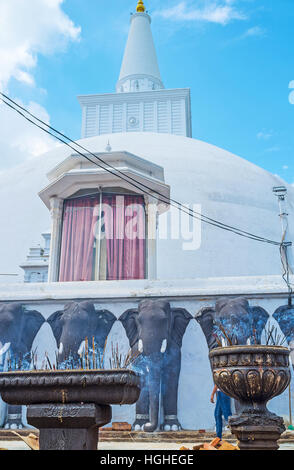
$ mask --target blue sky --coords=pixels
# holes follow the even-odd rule
[[[195,0],[191,1],[169,0],[164,1],[146,0],[145,4],[152,16],[152,26],[162,78],[166,88],[191,87],[192,102],[193,137],[229,150],[294,183],[294,105],[290,105],[290,83],[294,78],[293,50],[294,36],[294,0]],[[28,54],[12,66],[8,60],[6,69],[0,67],[0,87],[2,71],[2,88],[12,96],[49,119],[52,124],[75,139],[80,137],[81,111],[75,96],[82,94],[114,92],[128,31],[130,12],[134,12],[137,0],[53,0],[49,13],[46,0],[22,0],[26,5],[27,14],[34,16],[35,7],[40,9],[35,13],[35,18],[47,18],[41,32],[36,29],[27,42]],[[13,38],[17,25],[12,14],[6,23]],[[24,44],[28,31],[23,29],[21,36],[18,28],[19,44]],[[7,12],[17,0],[2,0],[7,7]],[[0,169],[12,165],[2,160],[0,164]],[[1,36],[0,32],[0,59],[1,55]],[[15,127],[12,117],[11,125]]]

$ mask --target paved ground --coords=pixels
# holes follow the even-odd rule
[[[120,442],[102,442],[99,446],[99,450],[179,450],[180,444],[166,443],[161,444],[159,443],[142,443]],[[0,441],[0,448],[4,448],[8,450],[30,450],[26,444],[20,441]],[[294,443],[292,444],[282,444],[279,450],[294,450]],[[184,445],[189,448],[191,448],[197,443],[185,443]]]

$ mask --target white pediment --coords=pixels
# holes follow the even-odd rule
[[[164,183],[164,171],[163,167],[125,151],[113,152],[90,154],[86,154],[88,160],[84,157],[78,154],[74,154],[68,157],[50,171],[47,175],[49,183],[44,189],[39,192],[39,196],[48,208],[50,208],[50,199],[54,197],[65,199],[70,197],[80,190],[85,189],[119,187],[149,197],[159,197],[159,203],[166,201],[166,208],[161,207],[161,211],[168,209],[168,202],[170,195],[170,187]]]

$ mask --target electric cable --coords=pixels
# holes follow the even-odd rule
[[[0,93],[3,96],[7,99],[12,103],[32,117],[36,120],[64,138],[68,140],[76,146],[84,150],[89,154],[116,172],[122,175],[124,180],[129,179],[128,184],[133,184],[129,182],[133,180],[136,184],[136,188],[142,191],[142,188],[138,188],[138,184],[143,187],[164,198],[165,198],[165,201],[159,200],[162,202],[170,204],[174,207],[171,202],[175,204],[180,207],[176,207],[176,208],[183,211],[183,204],[160,193],[154,189],[152,189],[143,183],[138,181],[130,176],[126,175],[121,171],[103,160],[102,158],[91,152],[80,144],[59,131],[43,121],[27,110],[23,107],[18,104],[6,95],[2,93]],[[236,233],[236,230],[240,234],[242,233],[259,241],[272,242],[272,241],[256,235],[250,233],[223,223],[216,220],[208,217],[184,206],[184,208],[188,210],[188,214],[185,210],[184,213],[192,216],[196,215],[201,218],[197,220],[201,220],[204,222],[210,221],[220,227],[218,228],[230,229]],[[35,125],[37,124],[33,122],[21,113],[20,114],[26,119],[33,124]],[[62,140],[58,139],[59,140],[67,145],[69,145]],[[3,100],[3,102],[9,106],[10,105]],[[76,149],[72,149],[78,153],[80,153]],[[275,242],[274,244],[279,245],[279,242]],[[40,127],[43,131],[47,132],[46,130]],[[106,170],[108,169],[97,165]],[[50,133],[53,137],[58,138],[55,136]],[[11,107],[17,112],[19,111]],[[84,154],[82,155],[87,158]],[[93,163],[92,161],[87,159]],[[71,146],[68,147],[72,148]]]
[[[165,204],[169,204],[188,215],[218,228],[229,231],[237,235],[257,241],[263,242],[279,246],[281,246],[281,243],[261,237],[215,220],[182,205],[183,204],[164,195],[131,177],[126,175],[122,172],[109,164],[99,157],[78,143],[74,141],[37,117],[29,111],[18,104],[6,95],[0,92],[0,95],[6,99],[2,98],[2,102],[19,114],[29,122],[43,131],[61,142],[92,163],[115,176],[125,181],[142,192],[149,195],[154,196],[154,194],[160,195],[159,201]],[[98,164],[64,140],[46,129],[30,119],[19,110],[20,109],[23,111],[55,133],[68,140],[76,146],[82,149],[107,166],[106,168]],[[142,187],[148,188],[148,192],[144,191]],[[17,106],[19,109],[16,109],[13,105]],[[10,100],[9,104],[5,99]],[[285,244],[282,241],[282,246]]]

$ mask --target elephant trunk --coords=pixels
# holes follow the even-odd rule
[[[157,367],[152,367],[149,374],[149,391],[150,413],[150,422],[146,423],[144,427],[144,431],[149,432],[153,432],[157,429],[158,425],[159,408],[160,396],[160,367],[156,366]]]
[[[59,344],[58,355],[58,360],[60,364],[64,363],[66,361],[73,362],[76,366],[80,366],[80,356],[84,356],[85,346],[85,340],[86,336],[76,337],[72,335],[63,335],[60,340]]]

